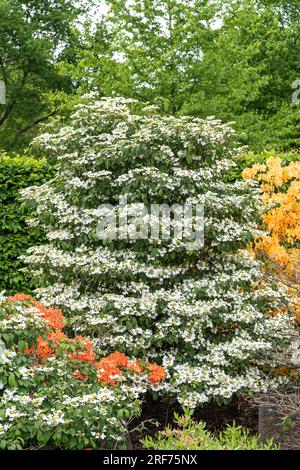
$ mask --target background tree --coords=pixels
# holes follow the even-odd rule
[[[85,50],[82,62],[83,90],[88,91],[86,85],[105,95],[116,94],[152,102],[160,98],[164,103],[165,108],[177,114],[190,96],[206,86],[203,65],[203,52],[216,34],[211,25],[217,9],[209,0],[138,0],[131,2],[124,0],[108,0],[109,11],[100,23],[94,35],[86,36]]]
[[[109,9],[94,32],[87,29],[79,54],[80,58],[75,66],[73,75],[83,93],[95,88],[103,96],[120,95],[163,104],[162,109],[177,114],[195,115],[203,118],[214,115],[226,121],[236,121],[235,127],[245,143],[260,149],[268,145],[283,148],[299,146],[300,130],[299,106],[292,104],[292,85],[299,76],[299,32],[300,16],[296,1],[229,0],[216,3],[211,1],[148,0],[108,0]]]
[[[8,100],[0,118],[0,135],[2,148],[24,148],[37,131],[37,127],[60,108],[60,113],[69,112],[70,104],[79,99],[82,94],[95,90],[102,96],[118,95],[161,104],[161,110],[177,114],[193,115],[204,118],[213,114],[225,121],[236,121],[235,126],[244,142],[256,149],[271,146],[284,149],[299,146],[300,124],[300,106],[292,103],[293,84],[299,77],[299,43],[300,15],[297,0],[229,0],[216,2],[211,0],[106,0],[108,11],[102,12],[103,1],[85,0],[85,7],[95,7],[92,14],[81,17],[86,20],[84,27],[76,28],[76,20],[80,10],[74,0],[39,1],[35,0],[24,2],[8,0],[0,0],[2,20],[0,28],[0,76],[7,82]]]
[[[283,148],[299,146],[300,138],[300,118],[299,107],[292,104],[293,82],[299,77],[300,39],[300,10],[296,8],[296,2],[246,1],[222,2],[224,10],[222,15],[223,23],[216,40],[204,56],[204,68],[211,71],[211,79],[205,94],[194,95],[192,100],[183,109],[184,113],[203,116],[203,113],[212,114],[226,121],[236,120],[236,128],[240,134],[245,133],[244,141],[254,148],[261,148],[267,145]]]

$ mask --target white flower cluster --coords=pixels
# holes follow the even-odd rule
[[[159,387],[177,393],[186,404],[193,406],[215,397],[226,398],[241,390],[264,390],[273,384],[273,380],[266,379],[270,362],[268,358],[274,351],[288,343],[291,327],[289,318],[264,315],[280,309],[285,295],[262,280],[260,266],[245,251],[251,238],[257,235],[256,211],[259,198],[259,191],[249,183],[228,183],[226,176],[235,163],[234,134],[231,128],[214,119],[203,120],[190,117],[166,117],[143,110],[132,112],[132,101],[121,98],[108,98],[97,101],[93,98],[78,106],[70,126],[41,136],[34,142],[45,152],[56,156],[61,165],[58,176],[48,184],[23,191],[23,196],[36,204],[35,216],[30,223],[43,228],[48,238],[48,245],[31,248],[26,257],[31,273],[43,281],[36,294],[45,302],[61,307],[75,331],[90,335],[103,351],[118,349],[137,356],[148,356],[168,363],[168,383]],[[184,244],[165,240],[117,240],[102,242],[95,234],[101,203],[117,203],[120,196],[127,196],[129,203],[152,203],[183,204],[187,201],[201,203],[205,205],[205,246],[197,252],[189,253]],[[140,108],[139,103],[134,103],[134,109]]]

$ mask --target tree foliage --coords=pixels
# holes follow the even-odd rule
[[[236,128],[240,134],[245,134],[243,140],[254,149],[269,146],[284,148],[299,146],[300,130],[300,122],[299,105],[292,104],[293,84],[299,77],[300,29],[299,31],[300,17],[299,10],[293,10],[293,14],[281,7],[280,2],[229,1],[223,17],[223,23],[216,41],[203,57],[207,67],[212,70],[211,84],[213,89],[208,99],[204,100],[204,112],[214,114],[226,121],[236,120]],[[203,112],[202,103],[196,95],[191,107],[189,103],[183,111],[195,114]]]
[[[38,125],[58,110],[69,118],[70,104],[80,100],[80,95],[96,90],[100,96],[123,96],[161,105],[161,111],[178,115],[192,115],[204,118],[214,115],[226,122],[234,121],[241,140],[256,150],[267,146],[283,149],[299,146],[300,121],[298,104],[292,104],[293,86],[299,78],[299,35],[300,14],[296,0],[229,0],[223,1],[201,0],[107,0],[108,10],[100,16],[98,10],[105,2],[85,1],[85,5],[94,9],[95,14],[92,22],[89,14],[79,29],[77,19],[78,11],[73,0],[39,1],[23,2],[1,1],[1,13],[2,75],[7,82],[8,102],[0,119],[2,146],[11,148],[24,147],[38,130]]]

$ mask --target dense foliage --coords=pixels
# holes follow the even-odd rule
[[[33,230],[27,226],[25,220],[29,213],[30,209],[21,203],[19,191],[29,186],[41,184],[53,177],[55,173],[54,168],[47,164],[46,160],[37,160],[27,157],[17,157],[13,158],[5,155],[0,156],[0,290],[6,290],[10,292],[28,292],[33,286],[31,280],[31,276],[27,276],[19,270],[24,267],[22,261],[18,258],[25,252],[28,247],[43,241],[43,237],[38,227]]]
[[[71,0],[29,0],[25,1],[17,0],[0,0],[0,80],[5,83],[6,91],[5,104],[0,104],[0,136],[1,148],[11,151],[26,146],[37,131],[39,125],[54,115],[61,100],[61,96],[74,90],[71,80],[66,74],[61,74],[56,64],[63,56],[65,63],[69,60],[66,52],[71,46],[73,42],[75,22],[82,9],[79,2]]]
[[[223,20],[218,37],[213,46],[204,53],[204,61],[207,69],[211,71],[211,89],[204,88],[204,100],[198,99],[202,96],[196,96],[192,103],[184,109],[185,113],[199,114],[199,112],[215,115],[226,122],[233,120],[236,129],[245,143],[249,144],[252,150],[271,146],[281,149],[299,146],[300,129],[299,124],[300,115],[299,104],[292,103],[292,95],[298,96],[300,86],[294,83],[299,79],[299,39],[300,11],[296,0],[242,0],[236,1],[226,0],[221,2],[224,13],[220,15]]]
[[[142,109],[140,104],[119,98],[96,101],[94,96],[86,98],[72,116],[72,125],[40,136],[36,142],[44,152],[56,157],[61,163],[58,177],[48,184],[23,191],[24,197],[35,205],[35,215],[30,224],[43,229],[48,240],[47,244],[31,248],[26,257],[31,275],[42,283],[36,293],[47,303],[62,307],[69,324],[76,332],[94,337],[97,345],[105,354],[117,350],[140,357],[146,356],[160,362],[168,369],[169,381],[160,388],[178,395],[181,402],[191,407],[213,399],[228,400],[235,392],[265,390],[275,382],[270,374],[277,364],[268,355],[289,342],[290,326],[286,315],[272,317],[269,313],[281,308],[284,296],[281,290],[274,290],[271,284],[261,282],[262,274],[259,263],[253,260],[246,249],[252,237],[257,235],[256,207],[259,196],[249,182],[226,183],[227,174],[233,166],[236,153],[232,128],[215,120],[203,120],[187,117],[180,118],[161,116],[151,107]],[[96,230],[102,213],[99,207],[101,203],[117,204],[120,195],[126,195],[129,203],[143,202],[148,207],[153,203],[183,204],[187,201],[205,204],[205,246],[200,250],[191,251],[183,238],[133,240],[129,238],[130,226],[121,228],[122,239],[100,240]],[[148,221],[153,215],[144,216],[143,223]]]
[[[217,8],[210,0],[158,0],[150,1],[138,0],[131,2],[120,0],[108,0],[107,4],[109,8],[95,35],[86,35],[81,54],[81,77],[77,76],[83,90],[90,91],[91,86],[106,95],[114,93],[151,102],[162,100],[164,108],[173,113],[179,112],[183,106],[202,88],[202,81],[207,78],[207,71],[203,62],[203,55],[216,36],[210,24],[216,14]],[[79,70],[76,66],[74,73]],[[88,80],[84,79],[86,73]],[[102,73],[98,74],[99,69]]]
[[[85,447],[100,447],[104,444],[112,448],[116,441],[122,445],[126,444],[126,424],[131,418],[139,413],[140,405],[139,395],[150,387],[155,387],[160,381],[165,379],[165,371],[155,364],[128,359],[124,354],[116,352],[104,358],[98,358],[91,341],[81,336],[70,338],[63,332],[64,320],[60,310],[46,307],[29,296],[21,294],[10,297],[0,297],[0,448],[16,449],[29,447],[49,447],[79,449]]]
[[[72,75],[81,93],[96,90],[103,96],[120,95],[160,104],[162,112],[202,117],[216,116],[226,122],[232,121],[242,140],[252,148],[259,149],[269,146],[286,149],[299,146],[300,129],[299,92],[299,32],[300,18],[296,0],[279,1],[245,0],[222,0],[216,1],[204,0],[107,0],[108,11],[104,14],[95,31],[87,28],[76,51],[76,61],[61,68]],[[296,102],[291,102],[294,94]]]

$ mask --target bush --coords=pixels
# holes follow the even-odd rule
[[[129,360],[125,355],[117,352],[111,354],[107,357],[99,359],[92,342],[84,337],[69,338],[63,331],[64,319],[60,310],[46,307],[29,296],[18,294],[12,297],[5,297],[0,300],[0,449],[17,449],[31,447],[39,447],[77,449],[88,447],[114,446],[116,442],[123,446],[126,442],[126,423],[140,412],[139,395],[148,388],[155,388],[160,381],[165,379],[165,371],[155,364],[144,361]]]
[[[271,440],[265,443],[261,443],[258,435],[254,436],[249,435],[249,431],[235,426],[228,426],[225,431],[220,432],[218,436],[213,436],[210,432],[206,430],[206,425],[202,422],[195,422],[191,419],[189,413],[182,417],[174,415],[179,428],[173,429],[168,427],[162,432],[160,432],[156,438],[148,437],[142,441],[143,445],[146,449],[165,450],[279,450],[278,446],[274,445]]]
[[[242,172],[247,168],[251,167],[255,164],[265,164],[268,159],[275,156],[281,159],[284,166],[292,162],[300,161],[300,154],[299,150],[282,151],[282,152],[271,149],[266,149],[259,153],[245,151],[240,154],[236,161],[237,165],[230,173],[229,181],[242,180]]]
[[[0,155],[0,290],[6,290],[10,293],[21,291],[29,292],[33,286],[30,277],[19,270],[24,267],[22,261],[18,258],[25,252],[28,247],[40,243],[44,240],[39,229],[32,230],[25,224],[25,219],[28,214],[28,208],[25,208],[21,203],[19,195],[19,190],[33,185],[39,185],[50,179],[54,174],[54,169],[49,166],[44,160],[39,161],[28,157],[11,157]]]
[[[281,307],[283,296],[268,283],[262,284],[262,274],[259,263],[253,260],[246,249],[257,232],[256,205],[260,195],[251,188],[251,183],[240,182],[229,184],[224,181],[234,164],[236,153],[232,129],[216,120],[203,120],[190,117],[175,118],[157,115],[152,108],[138,109],[140,105],[120,98],[87,101],[78,107],[72,118],[72,126],[38,138],[37,143],[48,153],[56,156],[61,163],[59,175],[52,183],[24,191],[24,197],[36,204],[37,216],[31,223],[45,228],[48,244],[30,249],[26,258],[31,273],[42,285],[36,292],[46,303],[61,306],[68,320],[68,324],[82,334],[93,336],[105,355],[115,349],[139,357],[146,355],[168,368],[169,380],[160,390],[178,395],[181,402],[190,407],[213,399],[228,400],[234,393],[264,390],[274,385],[272,375],[276,362],[269,356],[289,343],[290,327],[287,316],[274,317],[263,315]],[[121,195],[127,195],[129,204],[143,202],[149,207],[152,203],[184,204],[189,201],[205,204],[205,246],[201,249],[190,249],[188,236],[131,240],[130,236],[101,240],[96,231],[103,212],[98,208],[101,203],[115,204]],[[145,215],[141,224],[147,223],[151,216]],[[122,226],[120,232],[123,236],[128,227]]]

